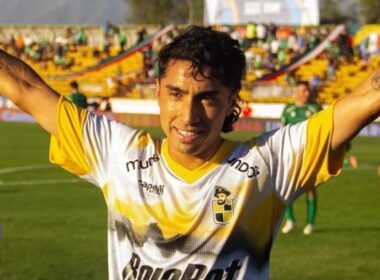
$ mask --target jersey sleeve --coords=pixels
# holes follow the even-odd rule
[[[50,151],[49,158],[51,162],[60,166],[70,172],[80,176],[89,173],[91,168],[85,157],[83,127],[88,115],[88,111],[80,109],[63,97],[61,97],[58,106],[57,121],[58,119],[58,137],[52,136],[50,143]]]
[[[332,176],[338,174],[341,168],[343,157],[343,153],[334,157],[330,157],[331,137],[333,129],[333,105],[327,109],[315,114],[305,121],[294,125],[289,125],[275,131],[270,132],[259,137],[257,142],[260,153],[267,165],[272,184],[277,194],[286,202],[290,202],[307,190],[313,188],[326,181]]]
[[[134,129],[107,119],[105,116],[98,116],[76,106],[66,99],[62,97],[58,106],[58,137],[52,136],[50,146],[50,161],[60,166],[68,171],[81,177],[102,188],[108,180],[109,172],[108,172],[110,162],[119,151],[116,151],[120,146],[116,139],[122,139],[126,143],[132,138]],[[116,149],[111,148],[116,146]]]
[[[330,106],[329,108],[311,116],[307,122],[307,136],[305,152],[303,156],[303,164],[299,181],[299,185],[307,188],[311,188],[317,186],[326,181],[332,176],[338,175],[341,170],[344,156],[344,150],[339,154],[332,157],[330,153],[331,151],[331,141],[333,129],[333,114],[334,106]]]

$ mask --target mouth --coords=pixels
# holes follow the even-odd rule
[[[180,140],[184,143],[191,143],[197,140],[201,136],[202,132],[201,130],[188,130],[176,128],[174,129],[176,130]]]

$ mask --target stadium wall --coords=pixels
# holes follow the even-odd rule
[[[105,115],[109,118],[129,125],[135,127],[160,127],[159,109],[156,100],[137,100],[127,99],[123,100],[119,99],[113,100],[111,98],[113,108],[115,108],[114,112],[97,112],[95,113]],[[235,130],[240,131],[245,131],[260,132],[273,130],[281,126],[280,117],[285,104],[275,103],[270,104],[249,104],[252,110],[251,115],[239,119],[235,125]],[[1,107],[1,102],[0,104],[0,122],[25,122],[32,123],[36,121],[29,115],[14,107],[14,105],[7,103],[9,105]],[[376,137],[380,137],[380,118],[374,122],[365,127],[360,133],[359,136]]]

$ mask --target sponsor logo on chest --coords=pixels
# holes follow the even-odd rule
[[[128,280],[141,279],[148,280],[171,279],[173,280],[178,279],[192,279],[196,280],[207,279],[213,279],[217,280],[228,279],[237,279],[242,267],[242,262],[238,259],[232,260],[229,266],[224,268],[211,269],[203,264],[197,264],[189,263],[185,269],[172,268],[168,269],[163,267],[154,267],[142,263],[140,256],[133,252],[131,259],[122,272],[122,280]]]
[[[126,168],[127,172],[129,172],[139,170],[147,169],[152,167],[154,163],[160,162],[159,161],[160,159],[158,155],[156,154],[154,154],[154,155],[145,160],[137,159],[126,162]]]
[[[163,195],[165,186],[162,184],[154,184],[146,182],[147,181],[138,180],[138,184],[141,189],[145,192],[158,195]]]
[[[259,166],[255,165],[253,165],[253,166],[237,158],[230,158],[232,159],[228,159],[227,163],[236,170],[242,173],[245,173],[248,178],[258,178],[256,177],[260,174],[260,170]]]

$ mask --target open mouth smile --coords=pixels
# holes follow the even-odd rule
[[[190,143],[194,141],[199,138],[202,133],[202,131],[200,130],[185,130],[177,128],[176,129],[177,133],[181,141],[186,143]]]

